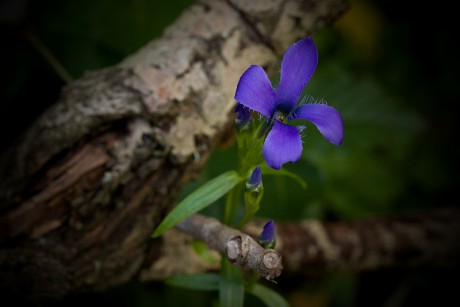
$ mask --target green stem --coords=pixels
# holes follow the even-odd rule
[[[222,257],[221,276],[221,281],[219,287],[219,307],[242,307],[244,304],[244,286],[242,273],[239,268],[234,266],[224,257]]]
[[[227,194],[225,206],[225,211],[224,222],[226,225],[230,225],[234,223],[235,215],[242,188],[242,183],[239,183]]]
[[[238,224],[237,229],[241,229],[247,222],[249,222],[252,217],[253,217],[254,213],[255,212],[251,212],[249,211],[247,209],[243,218]]]
[[[247,289],[252,289],[253,286],[259,281],[260,277],[256,272],[252,272],[251,276],[249,278],[246,282],[246,285]]]

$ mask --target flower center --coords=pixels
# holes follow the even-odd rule
[[[283,123],[287,123],[287,118],[285,114],[283,112],[277,111],[275,115],[275,119]]]

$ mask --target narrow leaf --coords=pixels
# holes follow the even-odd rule
[[[273,290],[269,288],[259,284],[255,284],[254,286],[250,288],[249,292],[264,302],[267,306],[272,307],[288,307],[290,306],[288,302],[279,294]]]
[[[167,285],[178,287],[191,289],[196,290],[218,290],[220,281],[220,275],[216,274],[197,274],[193,275],[180,275],[168,278],[165,281]]]
[[[171,228],[176,224],[193,214],[207,207],[224,195],[236,185],[243,180],[236,171],[228,171],[212,179],[189,195],[178,204],[166,217],[160,224],[151,237],[157,237],[167,230]]]
[[[275,170],[271,168],[266,165],[262,165],[261,167],[263,176],[264,175],[273,175],[286,176],[291,178],[297,181],[302,188],[307,189],[307,184],[301,177],[294,173],[286,170],[285,169]]]
[[[213,254],[211,252],[208,247],[206,243],[202,241],[191,241],[190,243],[196,253],[205,261],[212,265],[218,265],[219,263],[219,259]]]
[[[220,307],[243,307],[244,301],[244,287],[242,275],[240,270],[227,261],[227,258],[222,260],[221,278],[219,290],[219,295]]]

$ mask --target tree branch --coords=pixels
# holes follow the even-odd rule
[[[226,253],[228,261],[246,270],[254,270],[260,276],[268,280],[273,280],[281,274],[283,268],[281,255],[276,251],[272,249],[266,249],[261,246],[251,237],[237,230],[220,223],[217,219],[196,214],[177,224],[178,228],[190,234],[196,239],[206,242],[210,248]]]
[[[277,248],[281,252],[286,270],[298,273],[311,273],[324,270],[345,267],[357,270],[365,270],[399,266],[430,267],[454,267],[460,265],[460,245],[457,237],[460,232],[460,211],[456,208],[446,208],[430,212],[403,214],[399,216],[373,218],[351,221],[342,221],[321,223],[320,221],[308,220],[296,223],[277,223],[276,231],[277,239]],[[249,234],[255,236],[260,232],[263,222],[249,224],[245,231]]]
[[[350,221],[326,222],[311,220],[290,223],[276,222],[276,248],[282,256],[284,269],[289,274],[299,274],[312,275],[339,268],[345,268],[355,270],[373,270],[391,267],[419,267],[446,269],[458,267],[460,263],[460,246],[457,237],[460,232],[460,211],[456,208],[445,208],[429,212],[409,213],[399,216],[391,216]],[[213,250],[225,251],[226,242],[235,234],[242,235],[239,231],[223,226],[212,218],[209,227],[207,223],[209,218],[197,215],[177,226],[187,232],[188,236],[174,228],[166,232],[162,247],[162,256],[153,261],[151,267],[144,267],[140,280],[160,280],[173,275],[190,274],[218,270],[216,265],[199,257],[189,243],[193,239],[205,241]],[[259,235],[266,220],[250,221],[243,231],[254,238]],[[220,254],[214,253],[215,263],[220,259]],[[220,235],[222,229],[224,234]]]

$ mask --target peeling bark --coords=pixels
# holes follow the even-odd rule
[[[161,257],[160,240],[151,240],[150,234],[172,205],[178,190],[201,170],[213,148],[222,140],[232,123],[230,114],[234,105],[233,95],[238,80],[243,71],[252,64],[264,65],[269,73],[274,73],[279,65],[279,57],[289,44],[331,22],[345,10],[346,6],[343,0],[305,1],[251,1],[249,6],[242,1],[209,1],[198,2],[181,15],[164,33],[163,37],[153,41],[117,65],[87,74],[64,88],[58,101],[38,118],[17,142],[0,156],[0,289],[9,295],[35,301],[62,297],[69,294],[103,289],[141,278],[143,272]]]

